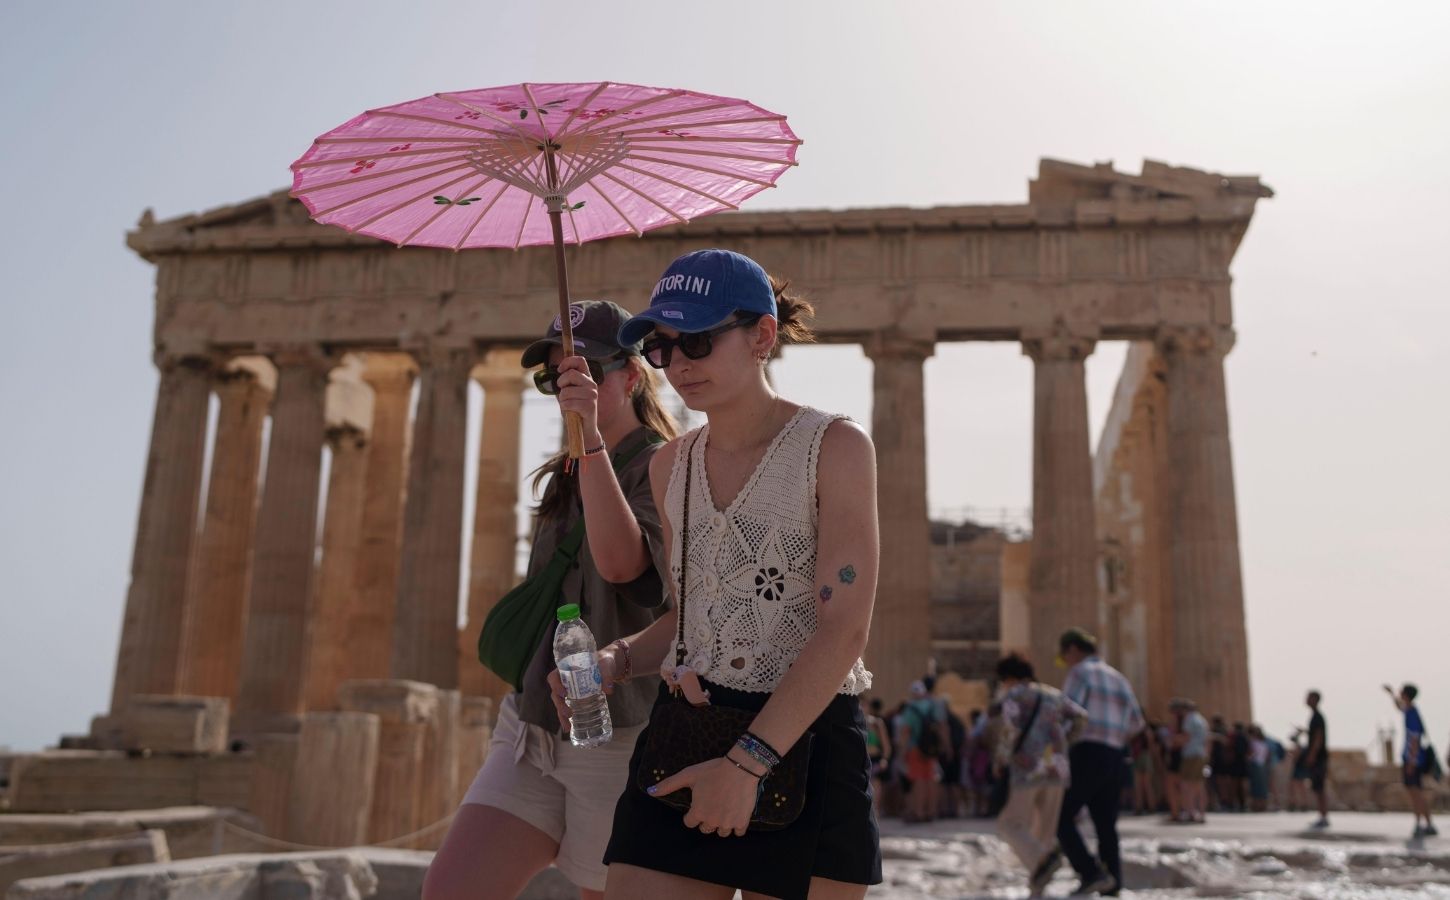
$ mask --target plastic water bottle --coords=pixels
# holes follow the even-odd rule
[[[553,644],[556,664],[566,695],[566,702],[570,710],[570,740],[573,745],[581,747],[597,747],[609,742],[613,734],[611,717],[596,657],[596,642],[590,630],[580,617],[580,608],[576,603],[560,606],[557,612],[558,623]]]

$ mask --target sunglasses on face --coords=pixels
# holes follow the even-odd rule
[[[533,373],[534,384],[538,391],[549,396],[557,395],[560,391],[558,380],[560,373],[556,367],[546,366]],[[617,358],[603,362],[592,359],[586,359],[588,370],[593,381],[598,384],[603,381],[605,374],[623,368],[628,362],[628,358]]]
[[[713,337],[737,328],[752,326],[759,321],[759,316],[751,316],[735,320],[705,331],[681,334],[676,338],[652,337],[643,343],[642,352],[645,359],[655,369],[665,369],[671,364],[673,349],[677,346],[688,359],[697,360],[707,357],[713,351]]]

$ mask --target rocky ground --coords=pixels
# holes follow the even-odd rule
[[[1196,897],[1296,898],[1307,900],[1379,900],[1383,898],[1450,898],[1450,839],[1407,840],[1411,824],[1408,814],[1345,814],[1333,816],[1333,827],[1327,832],[1307,831],[1310,816],[1299,814],[1215,815],[1203,826],[1175,826],[1154,818],[1126,818],[1121,826],[1128,894],[1149,900]],[[992,835],[991,822],[950,820],[924,825],[904,825],[895,819],[882,821],[885,883],[869,892],[871,900],[917,900],[921,898],[1026,897],[1025,876],[1007,846]],[[1049,896],[1066,896],[1077,883],[1065,867],[1048,891]]]

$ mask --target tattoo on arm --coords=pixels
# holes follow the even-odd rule
[[[831,600],[833,595],[833,589],[828,585],[821,587],[819,596],[823,602],[827,602]]]
[[[857,576],[853,566],[848,565],[839,570],[838,576],[841,582],[848,585],[853,584]]]

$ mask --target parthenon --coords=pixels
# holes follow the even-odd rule
[[[547,248],[510,251],[400,249],[311,222],[300,204],[280,192],[242,204],[161,222],[146,214],[128,244],[157,268],[154,355],[160,378],[113,693],[112,714],[138,695],[198,695],[230,699],[234,736],[296,732],[306,711],[335,709],[339,684],[356,679],[409,680],[477,696],[498,696],[502,686],[473,659],[472,643],[485,612],[514,582],[522,374],[516,355],[555,309],[554,263]],[[883,565],[867,659],[882,697],[897,698],[930,656],[924,363],[941,341],[1018,341],[1034,365],[1033,485],[1027,640],[1040,672],[1051,673],[1057,633],[1070,624],[1105,627],[1107,605],[1129,601],[1142,607],[1145,695],[1184,694],[1231,718],[1250,718],[1243,594],[1223,362],[1234,341],[1229,267],[1259,199],[1273,195],[1255,176],[1229,177],[1147,161],[1140,175],[1043,159],[1026,204],[739,213],[569,249],[574,294],[643,307],[656,276],[680,252],[717,244],[745,252],[816,299],[821,340],[861,345],[874,365],[872,431],[878,453]],[[1135,341],[1096,474],[1091,454],[1083,363],[1099,340]],[[471,378],[485,391],[473,534],[463,534],[466,392]],[[1102,539],[1132,517],[1149,536],[1118,540],[1105,558]],[[458,585],[466,547],[470,564],[466,624],[457,624]],[[332,448],[325,507],[319,510],[324,446]],[[211,395],[219,405],[206,468]]]

